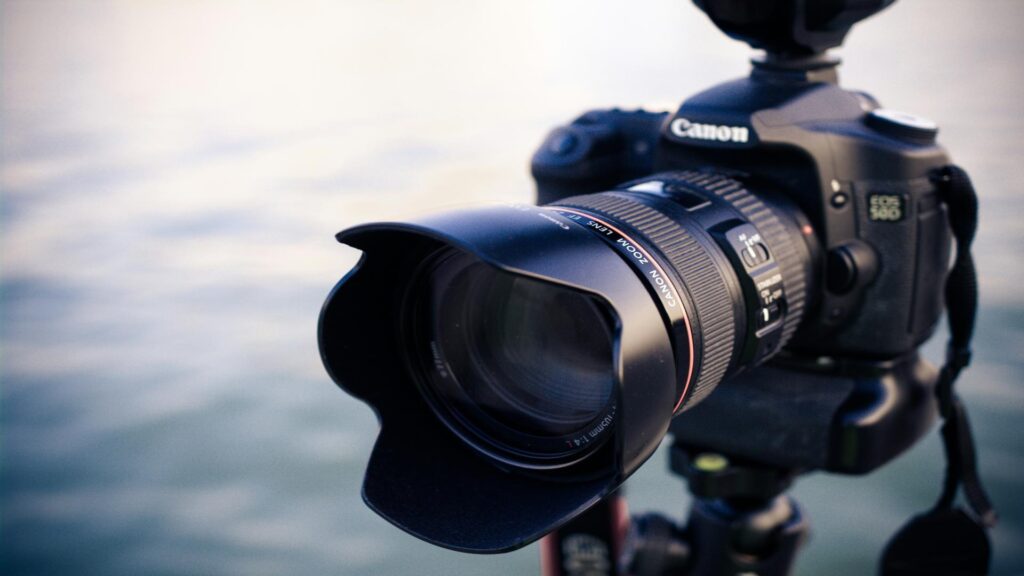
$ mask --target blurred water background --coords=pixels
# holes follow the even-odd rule
[[[362,473],[377,427],[369,408],[336,391],[318,360],[314,327],[322,298],[359,255],[333,242],[333,233],[356,222],[405,216],[469,203],[531,199],[527,160],[548,129],[589,108],[619,105],[669,108],[700,88],[747,73],[747,47],[724,38],[688,1],[327,1],[195,2],[3,1],[0,205],[0,365],[2,448],[0,471],[0,572],[7,574],[379,574],[384,575],[537,574],[537,546],[504,556],[478,557],[437,550],[396,530],[368,510],[358,497]],[[1024,574],[1024,387],[1024,297],[1020,247],[1024,244],[1021,139],[1024,129],[1024,3],[1017,0],[904,0],[854,30],[844,50],[843,83],[873,92],[885,105],[937,119],[954,158],[971,172],[982,196],[982,229],[976,246],[984,292],[975,363],[960,385],[975,422],[984,476],[1004,518],[996,533],[995,574]],[[797,564],[800,575],[872,574],[881,546],[907,517],[931,504],[941,482],[941,448],[934,434],[905,457],[866,478],[807,477],[794,490],[813,520],[814,536]],[[681,482],[670,475],[660,453],[628,484],[632,507],[682,513],[687,503]],[[940,335],[926,349],[936,359],[943,348]]]

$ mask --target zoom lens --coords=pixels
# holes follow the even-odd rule
[[[573,197],[543,206],[504,205],[447,213],[411,222],[367,224],[344,231],[337,238],[365,253],[357,267],[337,284],[320,315],[320,349],[327,370],[341,387],[375,408],[382,426],[364,484],[364,498],[377,512],[419,537],[463,550],[488,551],[513,548],[534,539],[612,491],[652,455],[668,430],[671,419],[693,406],[731,375],[768,359],[784,347],[804,317],[819,263],[813,232],[797,208],[764,186],[713,173],[692,171],[657,174],[598,193]],[[494,517],[518,519],[494,524]]]
[[[502,272],[463,251],[444,249],[428,261],[414,297],[419,301],[412,316],[415,325],[413,347],[419,350],[423,392],[446,423],[474,446],[496,457],[539,467],[559,466],[598,446],[598,442],[574,442],[614,410],[613,320],[606,308],[593,296],[548,283]]]
[[[573,464],[601,446],[610,434],[616,415],[616,313],[592,293],[504,270],[465,250],[443,245],[422,258],[407,291],[403,329],[412,357],[405,359],[420,391],[440,420],[463,440],[491,458],[525,468],[558,468]],[[675,367],[672,414],[695,404],[731,373],[772,356],[788,339],[802,318],[811,259],[797,211],[752,194],[737,181],[713,174],[684,173],[627,184],[620,190],[571,198],[531,211],[569,234],[594,237],[632,269],[632,278],[618,277],[615,282],[641,282],[662,316],[661,336],[669,339],[674,354],[665,360]],[[572,251],[560,258],[577,267],[592,264],[599,275],[603,267]]]

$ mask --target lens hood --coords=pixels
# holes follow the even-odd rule
[[[552,208],[521,205],[505,205],[445,214],[405,223],[381,223],[358,226],[339,233],[337,239],[364,252],[359,264],[334,287],[321,312],[318,333],[321,357],[330,375],[343,390],[369,404],[379,418],[380,430],[364,479],[363,498],[374,511],[406,532],[435,545],[468,552],[491,553],[513,550],[532,542],[565,523],[614,490],[652,454],[667,431],[679,394],[677,347],[692,346],[692,342],[674,342],[655,297],[633,267],[592,230]],[[468,444],[438,418],[418,387],[416,369],[409,361],[410,337],[407,331],[408,295],[425,260],[442,248],[458,249],[505,273],[528,278],[587,294],[606,306],[614,323],[613,359],[616,406],[612,434],[583,460],[556,470],[529,470],[494,460]]]

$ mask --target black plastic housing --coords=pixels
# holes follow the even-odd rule
[[[723,383],[711,397],[673,422],[670,428],[676,444],[692,453],[709,452],[727,454],[732,458],[777,470],[796,471],[820,470],[857,475],[873,471],[900,455],[930,430],[938,416],[934,388],[937,378],[936,368],[913,353],[891,361],[818,364],[806,359],[793,359],[758,368]]]

